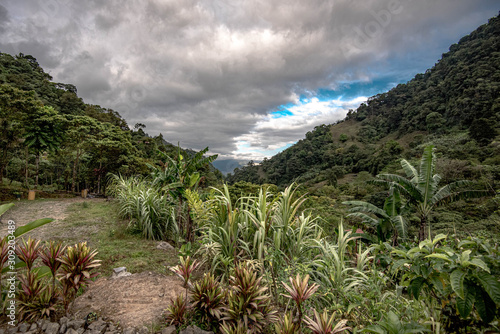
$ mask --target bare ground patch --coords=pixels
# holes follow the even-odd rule
[[[102,202],[106,199],[93,199],[71,198],[69,199],[58,199],[27,201],[15,202],[15,206],[6,212],[2,217],[2,223],[0,227],[0,235],[7,235],[7,220],[14,220],[16,223],[16,227],[22,226],[32,221],[43,218],[53,218],[55,221],[27,233],[26,236],[30,236],[34,238],[42,240],[63,239],[69,239],[73,238],[77,235],[85,236],[85,231],[80,231],[81,229],[73,227],[67,227],[64,220],[70,214],[67,209],[72,203],[86,202]]]
[[[106,278],[102,278],[91,284],[87,291],[76,299],[71,307],[70,312],[78,318],[82,318],[91,312],[96,312],[101,316],[109,318],[114,322],[120,324],[122,328],[131,327],[139,327],[143,325],[149,326],[162,320],[162,315],[171,302],[178,294],[185,293],[181,280],[174,276],[168,276],[149,272],[144,272],[116,279]]]

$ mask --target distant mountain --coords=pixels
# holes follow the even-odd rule
[[[294,181],[314,183],[322,182],[335,183],[346,174],[367,171],[373,174],[398,166],[397,161],[402,157],[410,159],[419,155],[423,146],[429,143],[435,144],[450,174],[455,170],[455,178],[474,177],[479,165],[486,166],[483,170],[497,170],[500,163],[500,144],[495,141],[500,123],[500,17],[496,16],[452,46],[437,63],[423,74],[418,74],[406,84],[401,84],[387,92],[371,97],[356,110],[350,110],[345,119],[335,124],[318,126],[293,146],[256,166],[249,166],[236,170],[234,174],[227,177],[229,182],[243,181],[284,185]],[[500,170],[491,178],[500,179]]]
[[[216,168],[224,175],[226,175],[233,172],[236,168],[239,168],[244,166],[244,162],[240,160],[232,159],[227,159],[221,160],[217,159],[211,164]]]

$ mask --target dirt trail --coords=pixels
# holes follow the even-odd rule
[[[97,312],[100,316],[104,316],[123,327],[139,327],[143,325],[149,326],[160,321],[165,310],[173,298],[184,291],[181,280],[177,277],[162,275],[155,273],[144,272],[117,279],[112,279],[108,277],[101,277],[89,286],[87,291],[81,296],[76,299],[70,311],[77,318],[81,319],[91,312]],[[75,227],[65,226],[65,218],[72,214],[68,208],[71,204],[86,201],[105,201],[105,199],[92,199],[73,198],[69,199],[57,199],[16,202],[14,206],[1,217],[2,221],[0,225],[0,236],[7,234],[7,221],[12,218],[18,227],[37,219],[44,218],[54,218],[55,221],[31,231],[25,235],[42,240],[59,239],[64,240],[77,238],[81,240],[86,240],[86,234],[94,232],[89,230],[98,227]]]
[[[53,218],[55,221],[47,225],[38,228],[25,235],[44,240],[51,240],[54,232],[61,229],[64,224],[64,220],[68,215],[67,209],[70,204],[86,201],[102,201],[105,199],[94,199],[70,198],[68,199],[53,199],[29,201],[14,202],[15,206],[7,211],[1,218],[2,224],[0,224],[0,236],[6,235],[7,231],[7,221],[12,220],[16,222],[16,227],[22,226],[32,221],[43,218]]]

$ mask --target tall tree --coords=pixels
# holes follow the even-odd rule
[[[54,151],[58,149],[62,141],[63,135],[63,123],[65,119],[60,115],[51,107],[43,106],[44,107],[37,108],[35,112],[28,114],[25,120],[25,128],[26,132],[24,136],[25,140],[24,145],[35,154],[35,163],[36,167],[35,182],[35,189],[38,185],[40,155],[44,152],[49,151]]]

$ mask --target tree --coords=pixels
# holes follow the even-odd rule
[[[31,113],[27,115],[25,127],[26,130],[24,146],[33,151],[35,155],[36,174],[35,177],[35,189],[38,185],[39,167],[40,154],[46,151],[54,151],[58,149],[62,140],[63,132],[63,124],[64,118],[59,115],[52,107],[44,106],[37,109],[35,113]]]
[[[208,157],[204,157],[204,153],[208,152],[208,147],[198,152],[192,157],[182,155],[179,146],[176,157],[172,158],[163,152],[159,151],[160,155],[168,160],[159,167],[150,165],[153,171],[151,175],[153,179],[153,185],[159,185],[164,191],[168,191],[172,197],[177,199],[179,204],[179,224],[181,224],[182,216],[182,206],[185,199],[185,193],[187,189],[191,190],[196,188],[201,180],[199,170],[204,166],[214,161],[218,155],[213,155]],[[187,217],[184,231],[188,240],[192,239],[192,223],[188,206],[187,211]]]
[[[398,190],[407,201],[407,205],[415,210],[420,220],[419,239],[424,240],[430,232],[430,225],[426,228],[429,223],[429,218],[432,211],[437,207],[461,199],[481,197],[490,194],[486,191],[480,190],[469,190],[463,188],[474,183],[468,180],[462,180],[450,183],[440,188],[437,187],[442,177],[435,173],[436,156],[434,152],[435,148],[431,145],[425,148],[420,163],[420,170],[418,171],[405,159],[401,160],[402,167],[408,178],[393,174],[381,174],[377,175],[377,180],[368,181],[375,184],[382,184]]]
[[[1,184],[5,168],[13,155],[23,141],[24,128],[24,124],[23,120],[27,114],[35,113],[37,109],[42,105],[36,98],[34,92],[25,92],[8,85],[0,85],[0,184]]]

